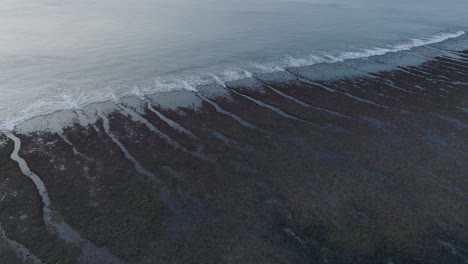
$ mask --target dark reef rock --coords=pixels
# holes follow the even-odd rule
[[[468,259],[468,67],[467,52],[453,52],[453,57],[439,56],[421,65],[396,67],[392,70],[338,79],[308,79],[306,70],[282,72],[288,77],[281,81],[260,76],[247,80],[202,88],[191,95],[199,99],[197,106],[164,107],[152,96],[142,100],[127,98],[107,106],[95,105],[74,112],[78,118],[60,130],[29,131],[20,127],[14,133],[21,141],[20,155],[43,182],[50,198],[52,213],[80,234],[80,240],[65,241],[58,227],[45,225],[43,211],[44,206],[33,182],[21,172],[16,162],[9,157],[14,148],[13,141],[0,135],[0,223],[5,235],[0,238],[0,263],[19,263],[38,260],[44,263],[373,263],[466,263]],[[20,258],[8,241],[14,241],[30,251],[31,258]],[[108,258],[93,257],[89,250],[97,248],[108,254]]]

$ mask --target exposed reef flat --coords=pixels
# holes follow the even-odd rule
[[[257,75],[240,81],[224,83],[214,77],[215,84],[174,92],[124,98],[117,101],[91,105],[74,111],[65,111],[27,121],[11,132],[0,134],[0,263],[383,263],[468,263],[468,51],[432,50],[439,55],[427,57],[407,54],[397,63],[383,56],[286,70],[272,75]],[[417,65],[400,63],[411,59],[425,61]]]

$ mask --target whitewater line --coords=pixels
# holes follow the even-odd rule
[[[48,229],[56,232],[61,239],[68,243],[72,243],[79,242],[82,246],[82,257],[91,260],[97,257],[102,258],[103,261],[114,263],[119,263],[119,260],[110,253],[106,247],[97,247],[89,241],[82,238],[80,234],[77,231],[60,219],[59,214],[52,215],[52,211],[50,210],[51,202],[48,193],[44,184],[40,177],[31,171],[24,159],[19,156],[19,152],[21,145],[21,140],[11,133],[4,134],[14,142],[14,149],[10,156],[12,160],[16,161],[22,173],[33,181],[41,198],[43,206],[43,219],[45,224]]]
[[[175,147],[187,152],[189,151],[186,149],[167,135],[162,132],[158,129],[145,118],[134,111],[120,104],[117,105],[121,108],[131,116],[134,121],[137,121],[142,123],[145,124],[148,129],[153,132],[157,134],[164,139],[169,143]]]
[[[351,59],[360,59],[384,55],[390,53],[397,53],[403,51],[409,51],[415,48],[424,46],[426,47],[430,47],[429,45],[442,42],[453,38],[457,38],[465,34],[464,30],[451,33],[443,33],[437,34],[425,39],[412,39],[409,41],[399,44],[383,48],[377,47],[366,49],[362,49],[358,51],[341,52],[341,55],[333,56],[318,57],[312,55],[307,57],[298,59],[292,58],[289,61],[273,67],[266,66],[274,71],[285,70],[288,68],[311,66],[320,63],[331,63],[342,62]],[[441,50],[439,51],[447,52],[447,50]],[[263,67],[257,67],[261,69]]]
[[[280,91],[263,81],[257,78],[255,78],[256,80],[260,82],[268,88],[279,95],[296,103],[302,106],[311,108],[312,106],[296,98],[286,94]]]
[[[21,244],[16,241],[9,239],[6,235],[5,231],[0,223],[0,238],[3,238],[10,247],[11,248],[24,260],[32,262],[34,264],[42,264],[41,260],[36,256],[31,253],[28,248]]]

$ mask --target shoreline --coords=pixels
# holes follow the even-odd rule
[[[332,76],[337,77],[346,76],[347,72],[339,69],[343,67],[360,71],[362,75],[371,72],[394,69],[402,65],[411,66],[417,66],[434,57],[447,53],[454,56],[451,50],[466,46],[466,33],[462,30],[440,33],[427,38],[409,40],[405,43],[391,46],[371,48],[363,50],[333,53],[324,53],[320,56],[310,55],[309,57],[301,58],[286,57],[274,64],[268,63],[259,65],[255,63],[250,64],[258,66],[245,68],[237,67],[214,75],[213,72],[195,72],[181,79],[174,76],[163,79],[157,78],[152,81],[148,79],[142,87],[135,86],[130,90],[123,92],[121,88],[115,89],[108,87],[97,94],[64,94],[56,103],[67,104],[64,109],[50,109],[44,112],[36,106],[31,108],[41,112],[39,115],[29,116],[29,113],[25,113],[21,116],[10,116],[0,124],[0,131],[11,132],[17,126],[32,119],[52,115],[58,112],[78,110],[90,105],[112,102],[116,102],[124,98],[134,96],[138,97],[142,95],[149,96],[156,93],[175,92],[183,90],[193,90],[200,86],[208,86],[220,82],[234,82],[252,78],[256,76],[279,75],[284,72],[317,67],[319,72],[324,65],[326,70],[331,67],[336,73]],[[382,58],[385,60],[390,59],[391,63],[378,61],[381,65],[374,64],[370,67],[365,67],[365,61],[374,59],[378,60]],[[83,95],[88,102],[83,103]],[[154,82],[154,85],[149,85],[148,82]],[[49,108],[44,105],[39,108]],[[270,66],[271,70],[264,69]],[[391,60],[398,58],[396,62]],[[32,101],[28,103],[38,103]],[[356,61],[358,66],[354,65]]]
[[[19,155],[42,181],[49,195],[51,210],[84,239],[93,245],[105,248],[115,258],[108,263],[152,263],[156,261],[171,263],[309,263],[348,263],[352,260],[364,263],[465,263],[468,259],[466,215],[467,217],[468,187],[465,174],[468,169],[468,114],[468,51],[454,51],[441,54],[417,66],[405,63],[416,60],[415,55],[398,66],[379,58],[345,61],[335,65],[320,64],[226,83],[220,82],[190,90],[123,98],[118,101],[93,104],[79,110],[59,112],[22,123],[13,131],[22,143]],[[4,170],[0,177],[2,198],[0,223],[7,238],[22,245],[44,263],[48,258],[80,263],[106,263],[104,259],[94,258],[84,243],[70,243],[61,238],[58,230],[51,229],[42,219],[43,206],[34,186],[9,157],[13,150],[13,142],[0,134],[0,164]]]

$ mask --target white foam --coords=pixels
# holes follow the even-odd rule
[[[433,44],[442,42],[446,40],[459,37],[465,34],[464,30],[455,32],[447,33],[441,33],[428,38],[416,39],[412,39],[407,42],[394,45],[389,45],[385,47],[377,47],[355,51],[344,51],[334,55],[326,52],[321,55],[309,55],[304,57],[296,58],[288,56],[278,62],[271,62],[262,64],[254,63],[252,65],[263,73],[270,73],[280,71],[284,71],[285,68],[292,67],[303,67],[321,63],[333,63],[353,59],[365,58],[384,55],[388,53],[392,53],[410,50],[414,48]]]
[[[143,101],[146,101],[145,95],[142,92],[137,86],[134,86],[132,91],[133,95],[134,95],[138,98]]]
[[[182,90],[197,91],[195,87],[201,83],[190,83],[189,81],[180,79],[178,80],[167,81],[159,78],[155,80],[155,84],[158,89],[158,91],[165,92],[179,91]]]
[[[252,73],[244,69],[232,66],[232,67],[211,71],[216,73],[199,72],[194,74],[181,77],[181,75],[170,78],[156,78],[153,83],[145,87],[136,87],[126,89],[110,87],[106,87],[84,91],[67,91],[38,98],[27,101],[21,100],[16,103],[12,108],[11,115],[0,118],[0,131],[11,131],[19,124],[36,116],[47,115],[62,110],[72,110],[81,109],[85,106],[93,103],[108,102],[106,101],[119,102],[120,98],[133,95],[141,99],[148,95],[157,92],[171,92],[183,90],[193,91],[197,92],[197,86],[209,84],[215,82],[225,85],[228,82],[253,77]],[[259,63],[253,63],[251,64],[257,73],[269,73],[283,71],[289,67],[303,67],[326,62],[330,63],[339,62],[346,60],[363,58],[408,50],[418,47],[437,43],[464,35],[465,31],[456,31],[458,32],[441,33],[428,38],[412,39],[407,42],[383,47],[378,47],[353,51],[340,52],[335,54],[325,53],[320,55],[314,54],[298,58],[287,56],[277,62]],[[208,74],[211,78],[206,78]]]
[[[243,79],[252,78],[253,74],[250,72],[244,69],[239,68],[237,69],[232,69],[224,71],[220,76],[217,75],[213,73],[208,73],[207,75],[213,78],[214,82],[215,82],[226,89],[226,83]]]
[[[251,78],[253,75],[253,74],[246,70],[239,68],[237,69],[230,69],[223,72],[221,77],[220,80],[225,83],[227,82],[234,81],[247,78]]]
[[[210,75],[215,81],[217,83],[223,87],[226,88],[226,84],[217,76],[214,74],[210,73],[207,75]]]
[[[252,63],[251,65],[255,68],[260,70],[263,73],[270,73],[284,71],[285,69],[281,66],[277,64],[273,63],[266,63],[262,64],[258,63]]]
[[[106,87],[106,91],[109,96],[114,103],[119,103],[120,99],[115,93],[115,91],[110,87]]]
[[[297,58],[289,57],[291,56],[286,57],[285,62],[286,62],[285,66],[290,67],[302,67],[311,65],[330,61],[325,58],[314,55],[310,55],[304,58]]]
[[[384,55],[388,53],[394,53],[402,51],[408,51],[414,48],[433,44],[445,41],[446,40],[459,37],[466,33],[463,31],[458,31],[453,33],[441,33],[433,36],[429,38],[419,39],[411,39],[409,42],[395,45],[389,45],[388,47],[382,48],[376,47],[378,48],[367,49],[355,52],[344,52],[337,56],[333,56],[329,55],[327,57],[334,62],[339,62],[350,59],[354,59],[365,58],[375,56],[379,56]]]

